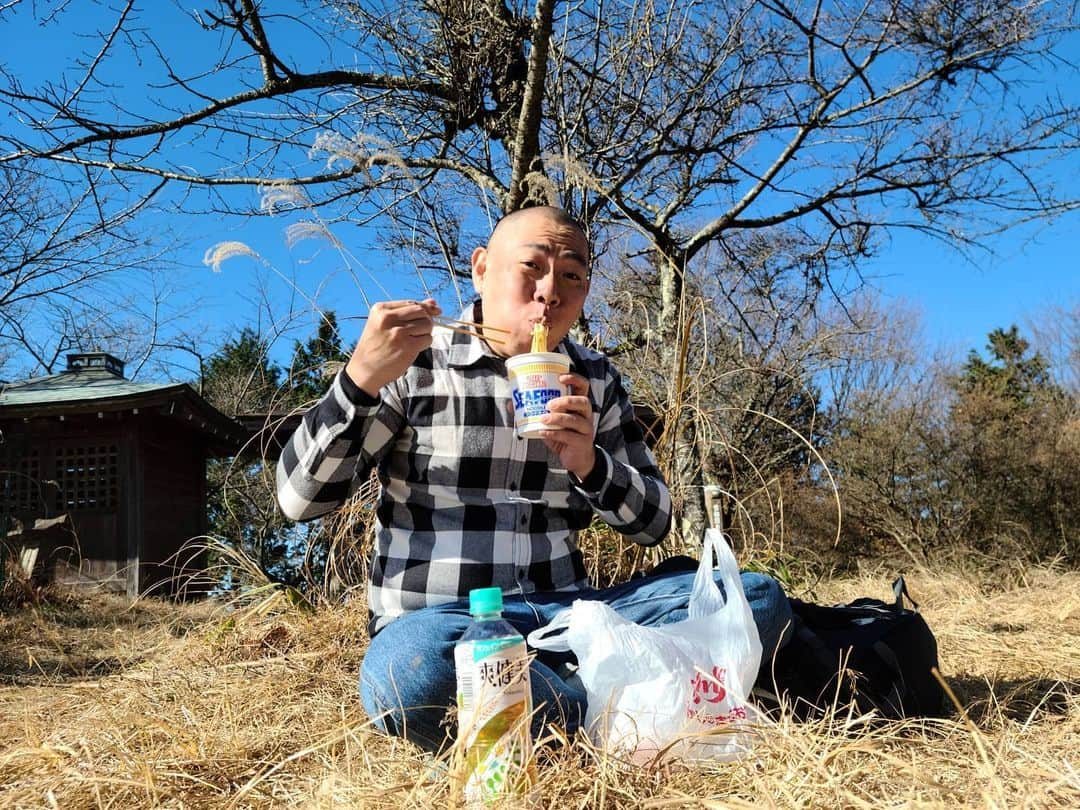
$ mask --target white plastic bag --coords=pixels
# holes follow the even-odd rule
[[[595,745],[630,754],[634,762],[643,763],[658,756],[691,759],[731,759],[748,752],[752,739],[747,726],[757,718],[747,699],[759,669],[762,648],[733,554],[720,531],[708,529],[689,601],[689,616],[685,621],[645,628],[620,617],[608,604],[579,599],[546,626],[529,634],[528,645],[538,649],[575,652],[588,701],[586,728]],[[713,577],[713,550],[725,600]]]

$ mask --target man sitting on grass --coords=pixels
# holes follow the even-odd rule
[[[360,693],[365,709],[379,727],[435,752],[446,742],[446,711],[456,696],[453,647],[470,622],[467,597],[471,589],[498,585],[504,592],[504,617],[525,637],[577,599],[601,599],[625,617],[644,626],[685,620],[694,572],[657,573],[603,590],[590,588],[575,537],[596,516],[635,542],[647,546],[659,543],[670,529],[670,495],[637,423],[619,375],[604,356],[572,342],[566,334],[581,314],[590,284],[588,242],[581,227],[560,208],[542,207],[517,211],[500,220],[486,245],[471,254],[473,283],[480,298],[462,317],[492,328],[490,339],[432,328],[440,309],[433,300],[375,304],[352,356],[321,401],[308,412],[279,459],[277,488],[280,507],[289,518],[306,521],[335,509],[376,468],[382,485],[368,592],[371,640],[360,674]],[[561,379],[571,393],[551,401],[540,442],[515,436],[505,359],[530,350],[532,326],[546,319],[551,349],[570,356],[572,372]],[[585,716],[586,695],[558,674],[568,655],[540,652],[529,673],[538,722],[556,722],[572,734]],[[746,572],[741,576],[768,661],[792,615],[787,600],[774,579]]]

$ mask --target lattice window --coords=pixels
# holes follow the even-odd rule
[[[10,513],[24,512],[41,513],[46,502],[41,479],[41,465],[37,449],[32,449],[19,458],[5,458],[0,462],[3,466],[0,470],[0,497],[4,510]]]
[[[118,469],[116,445],[97,445],[85,447],[68,447],[56,449],[56,477],[59,487],[58,510],[100,509],[116,507],[118,499]]]

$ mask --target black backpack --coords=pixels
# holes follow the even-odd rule
[[[893,583],[895,599],[892,604],[868,597],[831,607],[790,599],[794,615],[794,633],[774,659],[764,659],[753,694],[759,706],[768,711],[777,711],[785,704],[796,718],[804,720],[822,717],[834,707],[838,710],[852,709],[862,715],[873,711],[878,718],[942,717],[946,712],[943,689],[930,670],[938,668],[937,642],[908,592],[902,576]],[[905,596],[913,609],[903,607]]]

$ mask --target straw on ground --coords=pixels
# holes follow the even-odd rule
[[[279,599],[282,612],[225,614],[218,605],[176,606],[145,600],[130,608],[117,598],[89,594],[54,599],[0,615],[0,807],[115,807],[445,807],[453,804],[445,769],[404,742],[374,734],[356,699],[355,678],[366,643],[366,610],[362,604],[300,612]],[[603,755],[581,740],[541,754],[543,805],[561,808],[654,807],[871,807],[1072,808],[1080,805],[1080,574],[1019,568],[1007,576],[950,572],[913,574],[908,581],[939,638],[943,670],[966,714],[951,720],[871,726],[842,714],[823,722],[764,727],[752,756],[736,763],[635,768]],[[819,602],[884,592],[891,571],[880,570],[819,585]]]

